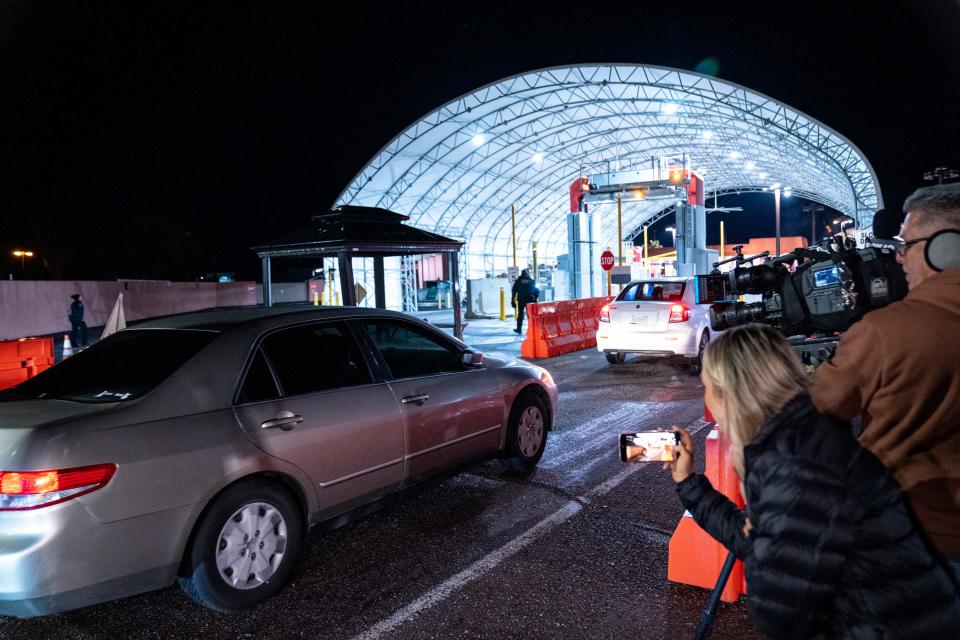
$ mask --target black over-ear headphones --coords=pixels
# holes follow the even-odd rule
[[[949,229],[938,231],[930,236],[927,241],[924,252],[925,258],[929,267],[938,272],[951,268],[960,267],[960,230]]]

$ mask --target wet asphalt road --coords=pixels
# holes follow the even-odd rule
[[[701,388],[697,380],[664,360],[631,358],[623,365],[611,367],[597,351],[584,351],[544,361],[561,390],[561,413],[539,467],[528,475],[519,474],[502,461],[489,461],[441,480],[432,481],[380,511],[338,529],[315,533],[293,584],[252,612],[228,615],[202,610],[174,587],[58,615],[28,620],[0,619],[0,638],[390,638],[691,638],[708,595],[705,590],[667,583],[667,543],[682,510],[667,472],[656,465],[623,465],[617,458],[617,433],[680,424],[699,430],[694,438],[701,450],[705,434]],[[722,605],[711,638],[759,638],[741,603]],[[488,344],[487,353],[517,349],[514,344]]]

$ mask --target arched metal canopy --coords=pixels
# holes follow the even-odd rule
[[[865,157],[849,140],[813,118],[761,94],[731,82],[672,68],[618,64],[602,64],[550,68],[510,77],[453,100],[415,122],[389,142],[354,178],[334,203],[380,207],[407,214],[416,226],[466,241],[468,278],[505,266],[511,243],[511,205],[517,204],[517,252],[525,256],[532,240],[538,242],[541,257],[549,258],[567,252],[566,216],[569,208],[569,186],[578,176],[648,166],[651,157],[687,154],[692,168],[704,176],[706,194],[759,191],[778,183],[799,196],[827,205],[854,218],[860,228],[872,228],[873,213],[883,205],[875,172]],[[636,228],[674,202],[652,200],[623,203],[624,234]],[[607,245],[616,246],[615,210],[603,227]]]

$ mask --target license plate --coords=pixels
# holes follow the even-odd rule
[[[645,313],[639,314],[633,314],[631,317],[630,323],[635,325],[646,326],[653,324],[654,320],[651,318],[651,314]]]

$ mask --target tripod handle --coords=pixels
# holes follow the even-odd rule
[[[727,557],[721,570],[713,591],[704,610],[697,628],[694,635],[694,640],[704,640],[707,632],[715,616],[720,598],[734,566],[736,559],[732,551]]]

